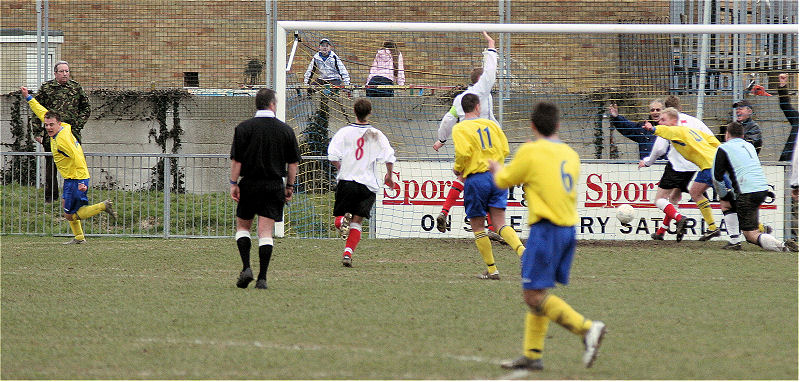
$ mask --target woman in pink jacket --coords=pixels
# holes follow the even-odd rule
[[[393,89],[382,89],[370,87],[378,85],[405,85],[405,76],[402,53],[397,49],[397,45],[391,41],[385,41],[381,49],[377,52],[371,67],[367,82],[366,96],[371,97],[392,97],[394,93]]]

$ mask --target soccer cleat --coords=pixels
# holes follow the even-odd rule
[[[113,206],[113,202],[110,200],[104,200],[103,202],[105,206],[105,212],[109,214],[112,219],[112,220],[116,221],[117,217],[117,213],[114,211]]]
[[[500,279],[499,272],[494,272],[496,273],[489,274],[488,271],[485,271],[481,274],[477,275],[478,279],[498,280]]]
[[[501,367],[505,369],[524,369],[534,371],[543,370],[543,364],[542,359],[531,359],[525,356],[522,356],[512,361],[508,361],[501,363]]]
[[[351,268],[352,266],[352,261],[351,256],[347,255],[344,255],[342,259],[342,265],[345,267]]]
[[[742,248],[741,242],[733,243],[730,242],[723,246],[722,249],[727,250],[741,250]]]
[[[248,284],[252,281],[253,281],[253,274],[251,268],[247,268],[241,272],[237,281],[236,286],[240,288],[247,288]]]
[[[662,241],[664,240],[664,234],[653,233],[652,232],[651,237],[653,240]]]
[[[266,279],[258,279],[255,285],[255,288],[258,289],[268,289]]]
[[[682,241],[684,236],[686,233],[686,226],[688,222],[687,218],[683,217],[681,220],[676,223],[676,241],[678,242]]]
[[[436,227],[438,231],[443,233],[446,232],[447,227],[446,222],[447,215],[443,214],[445,213],[441,213],[437,216],[436,221]]]
[[[597,356],[603,338],[607,331],[606,326],[602,321],[593,321],[591,326],[584,336],[585,351],[582,359],[585,367],[590,368]]]
[[[771,226],[767,225],[763,225],[763,233],[770,234],[773,232],[773,228]]]
[[[338,228],[341,238],[345,240],[348,239],[350,227],[349,229],[350,222],[352,218],[352,214],[348,212],[343,215],[340,225]]]
[[[720,228],[712,231],[710,230],[705,231],[699,239],[699,241],[707,241],[715,237],[719,237],[721,234]]]
[[[495,232],[490,230],[486,230],[488,236],[490,240],[497,242],[501,244],[507,245],[506,241],[502,238],[502,236]]]
[[[798,251],[798,243],[791,239],[787,239],[784,243],[783,251],[786,252],[793,252],[797,253]]]
[[[73,238],[72,240],[63,243],[64,245],[81,244],[86,244],[86,240],[84,239],[80,240]]]

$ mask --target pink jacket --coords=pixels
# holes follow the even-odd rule
[[[377,53],[371,66],[369,75],[367,79],[367,84],[375,76],[382,76],[391,79],[396,85],[405,85],[405,77],[402,53],[398,52],[398,74],[396,79],[394,76],[393,58],[390,50],[382,47]]]

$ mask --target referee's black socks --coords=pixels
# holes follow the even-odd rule
[[[243,266],[242,271],[250,267],[250,256],[251,242],[250,235],[249,231],[237,231],[235,236],[237,245],[242,262]]]
[[[266,280],[266,275],[267,271],[271,258],[273,250],[273,238],[259,238],[259,271],[257,279],[262,280]]]

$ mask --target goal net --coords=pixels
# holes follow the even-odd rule
[[[326,159],[328,144],[336,130],[356,120],[352,110],[354,100],[368,95],[374,109],[369,121],[387,135],[396,152],[394,187],[380,191],[367,229],[374,238],[416,237],[435,238],[473,237],[463,211],[462,195],[450,210],[446,232],[438,232],[435,221],[455,177],[452,172],[454,154],[451,140],[438,151],[433,149],[441,117],[451,108],[453,98],[468,86],[472,69],[481,66],[487,43],[480,32],[486,30],[496,43],[498,55],[493,111],[509,140],[512,156],[518,146],[532,138],[529,119],[532,106],[539,101],[555,102],[561,110],[560,138],[580,154],[582,164],[578,192],[579,223],[577,229],[579,239],[646,240],[656,230],[664,215],[652,202],[666,161],[639,170],[636,166],[642,154],[638,136],[617,115],[634,124],[649,119],[652,102],[676,95],[682,112],[700,117],[715,135],[736,117],[733,103],[744,99],[750,102],[764,139],[759,157],[776,196],[761,207],[760,220],[772,227],[779,238],[792,237],[792,205],[787,183],[790,162],[784,157],[791,128],[779,105],[778,74],[788,72],[791,106],[796,107],[797,71],[797,25],[706,25],[634,24],[580,25],[572,24],[456,24],[328,22],[281,22],[277,23],[275,76],[279,98],[279,116],[296,129],[303,159],[300,165],[298,195],[287,208],[287,234],[309,237],[335,237],[330,227],[336,171]],[[303,77],[322,39],[328,39],[338,59],[337,70],[349,73],[350,86],[308,86]],[[392,63],[402,55],[402,66],[388,68],[394,82],[367,85],[371,67],[384,43],[395,45]],[[521,185],[509,189],[506,222],[526,238],[528,213]],[[690,219],[687,240],[695,240],[708,227],[695,204],[685,192],[677,208]],[[637,214],[630,225],[621,225],[614,216],[619,204],[632,204]],[[725,230],[717,196],[709,189],[715,223]],[[381,180],[385,168],[380,164],[375,173]]]

